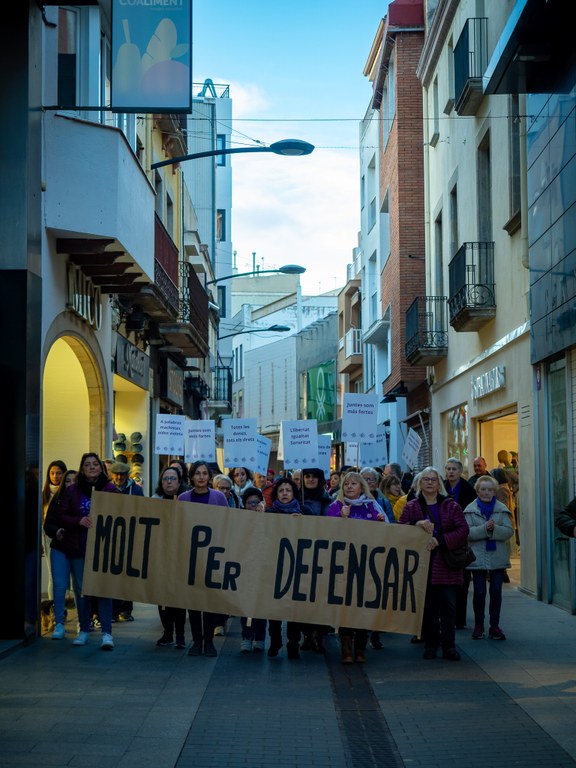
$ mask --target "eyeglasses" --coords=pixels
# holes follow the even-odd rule
[[[178,478],[173,476],[165,476],[161,479],[163,479],[163,481],[172,482],[177,482],[178,480]]]

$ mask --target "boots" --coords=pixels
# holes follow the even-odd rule
[[[365,644],[354,642],[354,651],[355,661],[359,663],[363,663],[366,661],[365,650]]]
[[[340,636],[341,646],[341,663],[346,664],[353,663],[352,644],[352,638],[349,636]]]

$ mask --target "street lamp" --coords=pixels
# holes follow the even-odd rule
[[[298,265],[286,265],[276,269],[256,270],[219,277],[215,279],[207,281],[205,285],[208,286],[219,282],[238,277],[251,276],[258,276],[262,274],[274,273],[291,274],[303,274],[306,270],[306,268]]]
[[[237,335],[264,332],[287,332],[291,330],[290,326],[280,325],[275,324],[267,328],[257,328],[244,330],[216,337],[218,340],[227,339],[225,338],[233,337]]]
[[[270,152],[281,155],[290,156],[301,156],[311,154],[315,147],[311,143],[296,139],[285,139],[273,143],[269,146],[263,146],[236,148],[210,150],[172,158],[151,164],[151,169],[156,169],[161,167],[178,163],[188,160],[232,154]]]

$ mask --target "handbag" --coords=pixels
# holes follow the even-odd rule
[[[439,550],[446,566],[452,570],[461,570],[467,567],[476,560],[476,556],[467,542],[460,547],[453,549],[448,549],[444,546]],[[440,514],[438,514],[438,519],[436,522],[437,531],[444,545],[445,541],[440,520]]]
[[[476,557],[473,551],[467,543],[465,545],[455,549],[441,549],[440,552],[447,567],[456,570],[464,569],[476,560]]]

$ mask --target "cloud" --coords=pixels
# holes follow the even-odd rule
[[[271,268],[289,263],[296,263],[306,267],[307,271],[302,277],[303,291],[311,295],[343,286],[346,280],[346,265],[352,261],[352,250],[357,244],[359,218],[357,154],[347,151],[316,149],[311,156],[293,158],[267,155],[235,159],[233,170],[232,242],[237,254],[238,267],[252,264],[252,251],[257,252],[258,264],[263,257],[263,268]]]

